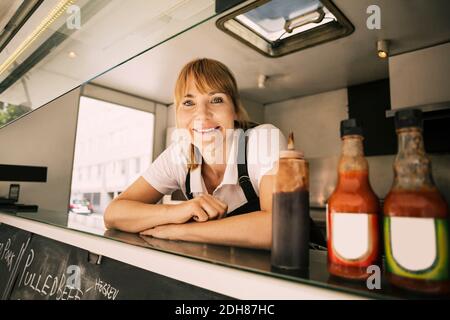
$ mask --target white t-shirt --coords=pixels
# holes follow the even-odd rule
[[[287,148],[286,139],[279,129],[270,124],[263,124],[248,130],[245,134],[248,136],[247,149],[247,167],[249,176],[255,192],[259,195],[259,184],[263,176],[272,169],[275,163],[279,158],[279,151]],[[180,142],[172,142],[164,152],[160,154],[157,158],[142,175],[144,179],[162,194],[170,194],[174,191],[180,189],[186,194],[185,182],[188,170],[187,166],[189,154],[189,149],[187,145]],[[224,202],[228,204],[228,213],[234,210],[247,202],[245,195],[238,182],[237,157],[237,139],[233,139],[226,168],[222,182],[217,186],[212,195]],[[201,165],[190,172],[190,188],[194,197],[204,193],[208,193],[201,174]]]

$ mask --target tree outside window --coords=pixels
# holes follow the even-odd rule
[[[2,126],[10,122],[31,111],[32,109],[29,107],[20,105],[16,105],[5,103],[1,103],[0,101],[0,126]]]

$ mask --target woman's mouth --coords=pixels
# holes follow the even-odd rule
[[[215,132],[215,131],[220,129],[220,126],[216,126],[216,127],[205,128],[199,129],[201,128],[194,128],[193,131],[199,133],[203,134],[207,134],[210,133]]]

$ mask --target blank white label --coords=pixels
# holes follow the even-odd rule
[[[332,241],[335,252],[341,257],[348,260],[356,260],[366,255],[369,249],[369,218],[368,214],[364,214],[358,213],[359,214],[343,213],[332,213]]]
[[[437,255],[435,222],[433,218],[394,217],[390,217],[390,228],[391,248],[393,257],[398,264],[404,268],[411,271],[418,271],[427,269],[431,267],[436,259]]]

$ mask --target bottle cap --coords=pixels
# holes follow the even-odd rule
[[[352,118],[346,120],[342,120],[340,124],[340,133],[341,137],[347,136],[350,135],[363,135],[362,127],[361,127],[356,119]]]
[[[288,142],[288,149],[286,150],[280,151],[280,158],[296,158],[303,159],[304,157],[303,153],[299,151],[295,150],[294,143],[294,136],[292,131],[289,135]]]
[[[398,129],[410,127],[417,127],[422,128],[422,111],[418,109],[408,109],[404,110],[401,110],[396,112],[395,117],[395,123],[396,129]]]

